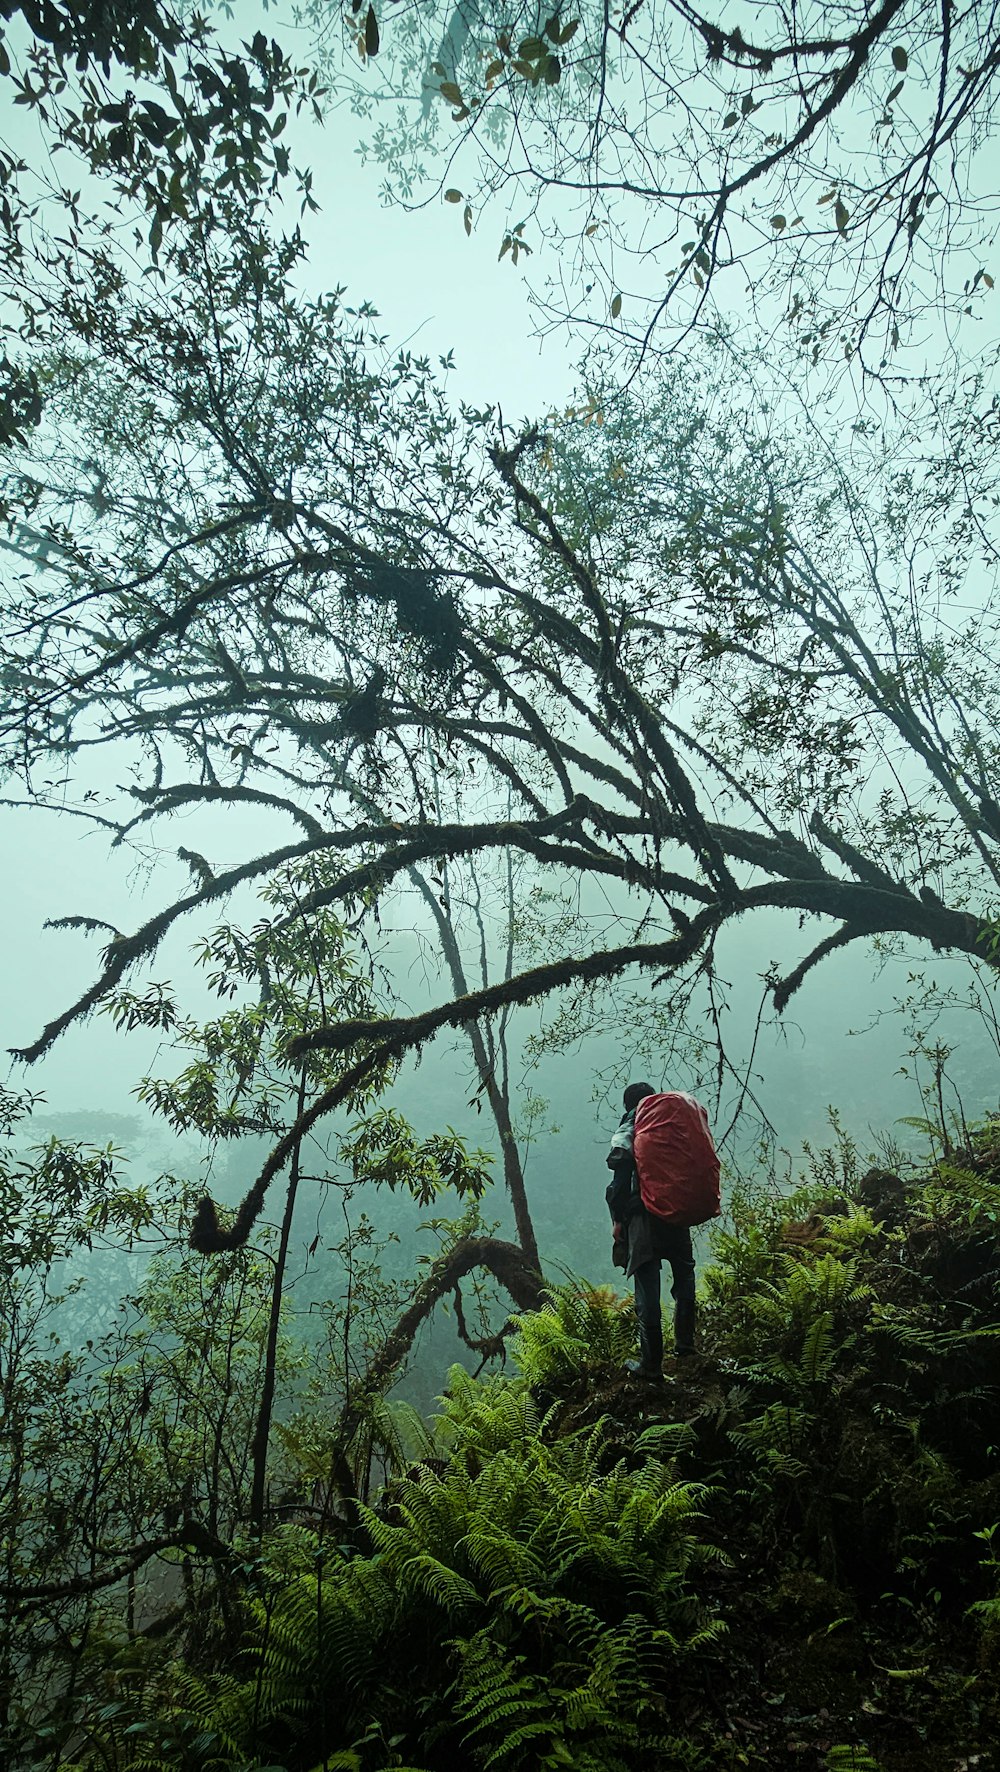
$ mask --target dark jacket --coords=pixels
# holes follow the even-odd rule
[[[656,1246],[655,1226],[641,1199],[639,1179],[632,1152],[635,1110],[623,1115],[606,1161],[614,1173],[606,1191],[606,1198],[613,1223],[620,1228],[627,1252],[624,1264],[627,1279],[632,1277],[638,1267],[657,1256],[660,1252]]]
[[[637,1172],[632,1151],[635,1114],[634,1110],[623,1115],[606,1160],[608,1167],[612,1169],[612,1179],[606,1190],[606,1198],[613,1221],[624,1228],[637,1213],[643,1210]]]

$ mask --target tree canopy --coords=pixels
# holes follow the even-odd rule
[[[568,323],[579,336],[609,335],[630,372],[649,352],[665,351],[695,328],[754,315],[759,335],[825,366],[853,359],[866,377],[906,375],[906,347],[937,354],[943,318],[952,337],[993,288],[996,209],[989,172],[1000,48],[996,7],[924,0],[705,9],[682,0],[614,6],[497,6],[481,0],[380,10],[374,41],[354,0],[345,5],[343,41],[330,34],[326,0],[303,7],[319,31],[329,77],[370,119],[367,151],[385,167],[386,197],[415,207],[443,194],[471,228],[496,226],[500,255],[528,275],[542,328]]]
[[[581,991],[641,968],[681,1007],[691,977],[711,970],[719,932],[756,910],[792,910],[816,935],[770,988],[780,1008],[826,956],[852,942],[909,940],[994,963],[1000,813],[994,796],[996,711],[990,589],[968,608],[968,584],[994,571],[991,407],[978,386],[938,414],[941,451],[818,457],[811,429],[784,438],[765,414],[711,398],[712,358],[613,408],[596,383],[579,406],[511,437],[486,413],[452,411],[428,362],[389,352],[370,313],[295,294],[289,276],[300,248],[214,195],[226,228],[202,237],[197,216],[176,224],[160,250],[162,282],[116,278],[65,306],[82,342],[50,356],[46,416],[9,486],[17,573],[4,630],[5,763],[40,800],[39,767],[59,757],[81,781],[94,748],[126,746],[139,767],[127,813],[77,804],[118,842],[188,805],[245,802],[288,815],[288,839],[225,870],[191,853],[192,890],[135,932],[112,931],[95,983],[19,1054],[32,1061],[147,959],[178,917],[217,905],[235,885],[312,856],[330,873],[302,902],[363,915],[416,865],[514,851],[564,880],[603,879],[622,893],[622,938],[595,950],[564,952],[415,1016],[343,1021],[302,1035],[291,1051],[323,1046],[353,1053],[351,1066],[308,1110],[313,1122],[386,1063],[439,1030],[565,988]],[[287,1160],[292,1132],[274,1150],[261,1185]]]
[[[201,14],[179,15],[152,0],[136,8],[105,0],[79,5],[25,3],[0,5],[0,17],[15,25],[10,45],[0,35],[0,96],[9,99],[19,126],[0,148],[0,273],[5,301],[0,328],[6,347],[0,360],[0,446],[21,442],[41,415],[41,365],[20,351],[25,340],[45,345],[62,316],[65,336],[92,343],[98,313],[86,317],[87,290],[97,301],[109,277],[158,275],[158,246],[173,223],[197,210],[202,238],[216,227],[210,193],[254,210],[291,181],[308,205],[310,175],[294,171],[282,134],[290,116],[309,106],[318,114],[317,76],[293,65],[276,41],[258,31],[250,42],[228,46],[212,33]]]
[[[166,166],[137,147],[141,171],[99,165],[117,204],[154,218],[126,254],[109,219],[53,258],[40,245],[18,259],[19,299],[31,318],[37,407],[13,441],[4,491],[10,571],[2,641],[3,763],[22,798],[97,822],[117,845],[196,804],[259,806],[276,835],[264,850],[229,866],[185,849],[192,889],[132,932],[69,916],[110,936],[92,986],[17,1052],[33,1062],[74,1022],[117,993],[179,918],[220,906],[235,887],[308,860],[321,869],[300,914],[332,910],[364,926],[386,894],[430,863],[447,920],[457,867],[523,855],[564,893],[590,880],[612,887],[620,927],[597,944],[557,917],[550,939],[510,945],[506,967],[469,990],[453,925],[440,931],[452,990],[423,1012],[343,1017],[289,1038],[289,1059],[323,1048],[344,1062],[279,1138],[232,1231],[204,1229],[205,1247],[246,1236],[272,1180],[306,1130],[444,1027],[481,1028],[475,1058],[481,1088],[496,1074],[482,1019],[555,993],[578,1006],[609,981],[652,976],[630,1011],[682,1030],[697,982],[714,980],[719,937],[753,912],[792,912],[803,931],[798,958],[767,979],[779,1012],[827,956],[855,942],[961,952],[990,970],[998,960],[995,640],[995,403],[982,376],[929,390],[917,433],[905,414],[837,436],[814,401],[776,409],[760,398],[731,339],[720,336],[622,393],[612,351],[591,357],[577,403],[510,431],[493,410],[455,409],[429,360],[392,349],[371,308],[303,289],[304,238],[270,200],[309,187],[269,145],[263,170],[230,139],[227,109],[155,146],[186,154],[182,201],[155,208]],[[124,804],[96,805],[87,758],[110,746],[133,767]],[[280,50],[253,40],[245,54],[303,95]],[[535,1251],[529,1216],[512,1171],[524,1249]],[[251,91],[248,124],[276,101],[271,88]],[[81,146],[62,110],[41,120]]]

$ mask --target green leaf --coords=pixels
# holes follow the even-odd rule
[[[723,120],[722,128],[726,129],[731,128],[737,124],[739,120],[739,114],[735,111],[730,111]]]
[[[784,230],[787,225],[786,217],[782,214],[777,214],[771,218],[771,227],[777,232]]]
[[[842,235],[846,235],[846,226],[851,214],[839,196],[835,206],[834,213],[835,221],[837,228]]]
[[[901,80],[896,83],[889,93],[885,101],[886,107],[890,105],[896,100],[903,89],[905,82]]]
[[[458,203],[462,201],[463,193],[457,189],[450,188],[444,192],[444,201],[451,203]]]
[[[369,4],[365,22],[365,47],[367,56],[373,56],[378,53],[380,41],[378,25],[373,7]]]
[[[622,297],[620,293],[615,295],[611,305],[610,311],[612,319],[617,319],[621,312],[622,304]]]
[[[454,82],[446,81],[441,84],[439,89],[442,96],[449,103],[455,105],[461,105],[463,102],[461,92],[458,86]]]
[[[559,82],[561,74],[561,61],[558,55],[550,54],[546,60],[544,78],[546,84],[553,86]]]
[[[171,178],[168,190],[168,200],[171,213],[187,217],[188,210],[179,170],[175,170]]]
[[[901,46],[895,46],[892,51],[891,57],[894,68],[899,72],[905,72],[908,66],[908,55],[906,49]]]
[[[10,61],[5,47],[2,38],[0,38],[0,75],[6,76],[10,74]]]

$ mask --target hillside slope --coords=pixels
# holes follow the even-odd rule
[[[703,1280],[699,1356],[668,1361],[662,1387],[626,1377],[622,1365],[635,1340],[631,1299],[585,1283],[554,1289],[545,1310],[519,1318],[510,1371],[477,1379],[453,1368],[439,1417],[426,1425],[405,1405],[382,1404],[382,1434],[395,1439],[399,1474],[371,1507],[357,1502],[323,1539],[303,1517],[274,1531],[229,1577],[229,1618],[195,1648],[154,1632],[96,1635],[80,1685],[89,1694],[59,1746],[32,1764],[195,1771],[379,1772],[388,1767],[487,1772],[706,1772],[746,1767],[777,1772],[989,1772],[1000,1764],[1000,1134],[988,1126],[969,1148],[911,1182],[874,1170],[856,1184],[736,1199]]]

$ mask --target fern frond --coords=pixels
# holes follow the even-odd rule
[[[804,1385],[813,1386],[824,1382],[828,1377],[837,1352],[833,1344],[833,1317],[831,1311],[825,1311],[807,1327],[798,1367],[799,1377]]]
[[[572,1280],[565,1285],[549,1287],[547,1302],[540,1311],[520,1315],[511,1345],[516,1367],[531,1387],[556,1387],[593,1370],[619,1366],[634,1348],[637,1333],[631,1301],[619,1297],[610,1286],[596,1286],[585,1280]]]
[[[375,1442],[387,1453],[392,1467],[399,1472],[414,1464],[439,1457],[442,1449],[432,1428],[412,1404],[404,1400],[376,1395],[368,1400],[366,1410]]]
[[[695,1437],[690,1422],[653,1424],[642,1431],[637,1438],[635,1444],[637,1451],[664,1462],[675,1457],[691,1445]]]
[[[847,1745],[838,1745],[830,1748],[825,1759],[826,1772],[882,1772],[879,1763],[866,1748]]]
[[[449,1616],[459,1616],[481,1605],[480,1597],[474,1586],[455,1571],[428,1552],[420,1552],[405,1563],[399,1572],[405,1584],[410,1584],[442,1607]]]
[[[464,1536],[462,1543],[473,1567],[487,1579],[490,1589],[497,1590],[515,1584],[526,1586],[534,1583],[544,1576],[543,1566],[531,1550],[509,1534],[477,1526]]]

